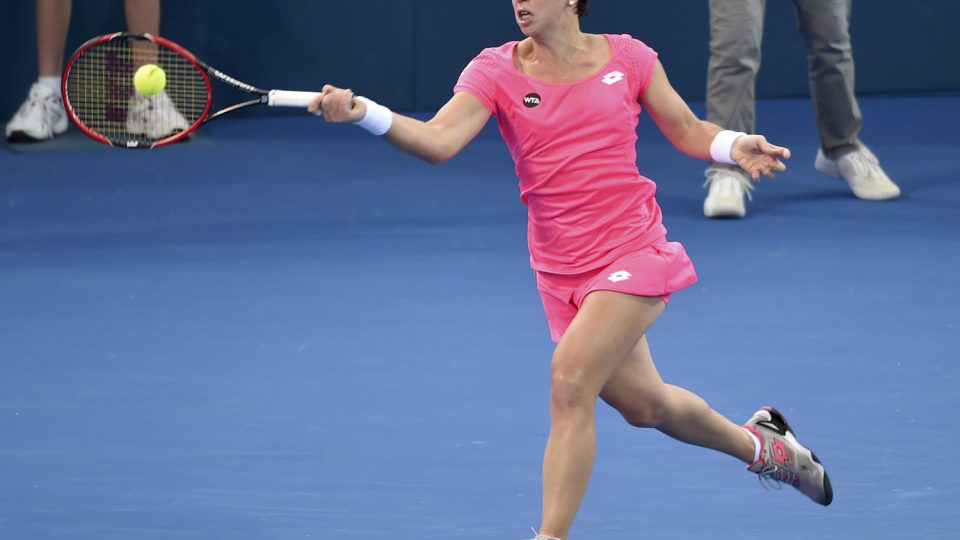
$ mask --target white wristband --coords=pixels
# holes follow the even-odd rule
[[[359,126],[378,136],[385,134],[391,128],[393,121],[393,114],[390,109],[362,96],[357,96],[353,99],[363,102],[366,106],[366,114],[360,119],[354,123]]]
[[[732,157],[732,149],[735,142],[740,136],[746,135],[745,133],[728,130],[723,130],[718,133],[712,141],[710,149],[711,159],[717,163],[736,165],[735,161]]]

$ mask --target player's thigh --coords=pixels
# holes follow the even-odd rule
[[[651,354],[646,337],[643,337],[619,366],[615,369],[602,389],[600,396],[606,403],[621,413],[628,422],[637,426],[652,426],[657,424],[669,406],[669,392],[656,367]]]
[[[597,290],[587,296],[556,349],[551,363],[552,383],[557,384],[574,385],[596,397],[611,375],[624,361],[664,310],[665,304],[661,298],[640,296],[610,291]]]
[[[616,408],[620,405],[629,403],[636,398],[661,392],[665,386],[653,360],[645,335],[616,368],[602,389],[601,396],[607,403]]]

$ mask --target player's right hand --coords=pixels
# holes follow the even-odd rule
[[[309,111],[314,114],[321,113],[326,121],[336,123],[355,122],[363,118],[367,106],[360,101],[354,99],[353,90],[340,88],[327,84],[323,88],[320,96],[312,101],[308,107]]]

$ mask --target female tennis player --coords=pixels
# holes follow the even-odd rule
[[[517,166],[522,200],[528,205],[528,245],[555,348],[551,362],[550,431],[543,461],[543,516],[536,540],[566,539],[588,483],[595,458],[595,403],[599,396],[634,426],[655,428],[680,441],[717,450],[741,460],[764,481],[790,484],[819,504],[831,504],[832,490],[826,473],[814,454],[799,443],[782,415],[770,407],[761,408],[743,427],[730,422],[692,392],[663,382],[653,362],[645,335],[663,311],[671,294],[696,282],[695,270],[682,245],[667,241],[653,181],[640,175],[636,164],[636,127],[643,108],[677,149],[695,158],[739,165],[756,181],[784,170],[789,150],[768,143],[763,136],[730,132],[697,118],[672,87],[654,50],[630,36],[583,34],[579,18],[587,13],[589,0],[512,0],[515,19],[526,39],[482,51],[462,72],[451,99],[427,123],[403,116],[349,90],[327,85],[309,108],[331,122],[354,122],[408,153],[438,165],[459,153],[494,115]]]

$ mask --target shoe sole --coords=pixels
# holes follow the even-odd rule
[[[733,211],[723,211],[713,210],[712,212],[704,211],[705,217],[713,219],[739,219],[745,217],[745,212]]]
[[[832,486],[825,468],[815,453],[807,447],[800,445],[809,452],[814,462],[818,463],[823,471],[824,495],[824,501],[821,505],[828,506],[832,503],[833,497],[833,493]],[[796,434],[792,427],[782,414],[773,407],[765,406],[760,408],[769,412],[772,416],[776,416],[776,418],[786,426],[788,432],[793,433],[795,440]]]
[[[6,136],[7,141],[17,143],[33,143],[42,142],[48,140],[53,137],[42,138],[38,138],[30,135],[25,132],[21,131],[15,131]]]
[[[712,218],[742,218],[746,215],[745,207],[740,207],[732,204],[730,205],[716,205],[709,209],[705,204],[703,211],[705,217]]]
[[[876,195],[872,194],[858,193],[854,190],[854,194],[858,199],[862,200],[878,202],[881,201],[887,201],[896,199],[900,197],[900,193],[885,195]]]

